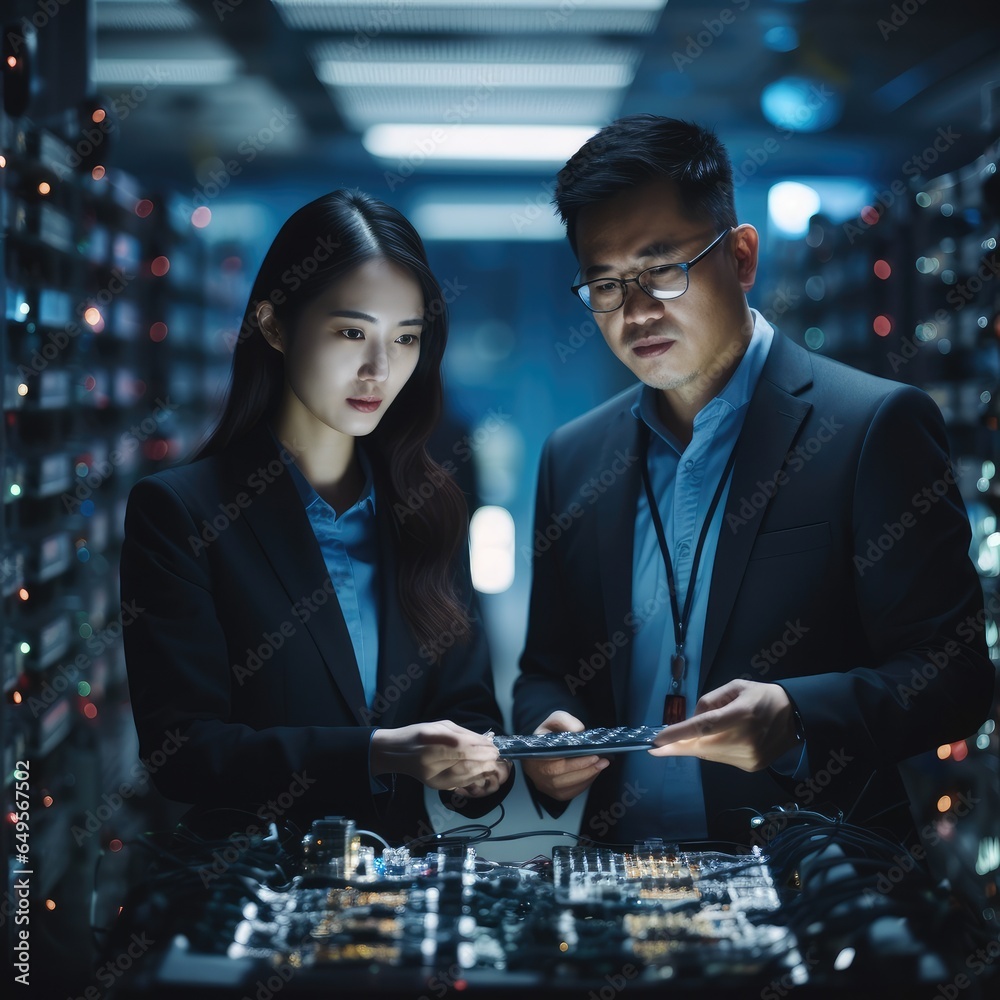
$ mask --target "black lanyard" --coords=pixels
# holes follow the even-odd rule
[[[663,724],[670,724],[680,721],[686,716],[686,699],[680,692],[680,685],[686,671],[686,659],[684,653],[684,645],[700,559],[709,528],[735,461],[736,445],[733,446],[703,522],[693,558],[691,571],[682,613],[679,609],[674,573],[657,502],[651,487],[648,466],[648,455],[650,431],[645,422],[642,449],[642,476],[650,512],[666,571],[670,595],[675,641],[675,652],[670,659],[671,675],[671,688],[664,705]]]

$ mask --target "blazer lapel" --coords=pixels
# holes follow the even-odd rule
[[[811,366],[805,351],[776,332],[750,403],[738,442],[731,487],[728,495],[713,568],[707,613],[698,694],[711,689],[707,682],[725,629],[731,614],[762,518],[771,501],[770,496],[762,506],[751,502],[751,498],[763,493],[758,483],[772,481],[776,472],[782,469],[795,437],[812,404],[793,395],[812,383]]]
[[[638,387],[634,393],[626,396],[621,409],[612,420],[604,437],[598,474],[626,465],[595,503],[599,571],[608,637],[626,629],[626,618],[632,605],[632,571],[636,506],[641,475],[638,462],[639,424],[630,411],[639,391]],[[611,680],[617,716],[624,711],[632,648],[626,645],[611,661]]]
[[[294,615],[292,608],[298,603],[304,623],[351,713],[359,724],[365,724],[361,713],[366,705],[360,674],[349,632],[336,596],[316,537],[290,474],[265,427],[258,425],[249,435],[229,449],[229,460],[232,477],[226,496],[232,501],[241,492],[250,494],[251,502],[242,512],[289,598],[289,618]],[[322,603],[314,601],[311,612],[304,604],[317,589],[328,598]],[[256,495],[248,488],[248,482],[259,483],[265,487]],[[276,463],[282,463],[281,471],[272,476]]]
[[[398,594],[398,565],[396,557],[397,539],[393,514],[384,501],[376,497],[376,517],[378,536],[379,639],[376,700],[372,710],[377,710],[373,721],[381,727],[393,727],[401,697],[388,698],[388,694],[393,685],[392,675],[405,675],[409,666],[414,660],[415,645],[404,617]],[[417,686],[419,681],[409,678],[411,686]],[[420,663],[421,671],[428,669],[425,663]]]

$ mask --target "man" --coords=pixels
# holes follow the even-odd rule
[[[758,262],[758,233],[736,219],[729,157],[713,133],[690,123],[636,114],[612,123],[585,144],[561,171],[555,199],[580,268],[575,291],[591,309],[610,350],[641,382],[550,435],[540,460],[529,630],[514,698],[515,732],[544,732],[671,722],[651,752],[527,761],[523,766],[536,800],[558,816],[574,796],[588,792],[581,832],[594,839],[627,845],[641,839],[750,841],[752,816],[773,806],[822,808],[913,845],[913,825],[897,761],[973,733],[990,710],[994,679],[981,626],[982,592],[968,553],[971,532],[952,468],[941,413],[925,393],[810,353],[777,332],[747,302]]]

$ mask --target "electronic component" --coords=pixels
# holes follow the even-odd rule
[[[559,732],[512,736],[496,736],[492,739],[503,759],[551,757],[569,757],[595,754],[604,755],[628,751],[650,749],[654,739],[665,728],[647,726],[594,728],[578,732]]]

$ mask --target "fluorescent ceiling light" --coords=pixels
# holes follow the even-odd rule
[[[414,226],[425,241],[445,240],[460,241],[480,240],[499,241],[527,241],[562,240],[565,235],[563,224],[544,200],[542,206],[529,199],[511,201],[472,201],[464,203],[447,201],[428,201],[411,206],[408,214]]]
[[[325,61],[361,63],[406,62],[547,64],[552,63],[608,63],[636,65],[642,53],[632,44],[608,44],[587,39],[565,40],[561,38],[501,39],[489,37],[431,40],[391,36],[370,38],[362,46],[350,39],[329,38],[310,46],[310,55],[316,62]]]
[[[463,88],[473,87],[572,88],[623,88],[630,85],[634,76],[634,67],[621,64],[563,64],[497,63],[375,62],[348,63],[335,61],[324,61],[317,64],[315,73],[322,83],[337,86],[429,86]]]
[[[563,3],[552,0],[506,0],[502,3],[469,4],[467,0],[413,0],[391,6],[384,0],[272,0],[284,22],[292,29],[361,32],[370,38],[385,31],[484,34],[538,33],[543,34],[647,34],[654,31],[667,0],[573,0]]]
[[[96,7],[96,25],[99,30],[139,31],[148,30],[176,31],[192,29],[200,22],[194,13],[176,0],[110,0],[98,0]]]
[[[435,122],[478,124],[548,124],[552,123],[584,125],[614,120],[621,105],[622,92],[618,90],[546,89],[499,88],[489,93],[480,92],[482,100],[469,99],[469,94],[447,88],[397,87],[330,87],[331,97],[348,127],[359,134],[372,125],[386,122],[407,123]]]
[[[436,40],[390,37],[368,38],[362,46],[352,39],[330,38],[310,46],[309,55],[315,63],[331,62],[382,66],[390,63],[457,64],[574,65],[582,67],[598,64],[626,65],[634,69],[642,56],[637,46],[627,44],[609,44],[585,40],[566,40],[560,37],[524,39],[481,37]]]
[[[571,5],[574,9],[615,11],[619,10],[651,12],[661,10],[666,6],[667,0],[571,0]],[[274,0],[275,6],[282,8],[320,8],[336,6],[388,12],[386,0]],[[469,0],[406,0],[405,6],[411,8],[469,8]],[[509,8],[558,11],[558,4],[550,0],[502,0],[502,6]]]
[[[472,161],[562,163],[599,130],[599,126],[549,125],[491,125],[424,123],[418,124],[379,124],[367,129],[362,138],[363,145],[372,154],[383,159],[401,161],[415,166],[426,161]]]
[[[226,83],[236,78],[239,67],[238,60],[225,58],[203,59],[124,59],[97,59],[95,75],[99,85],[117,84],[121,85],[142,84],[146,86],[155,85],[202,85]]]

